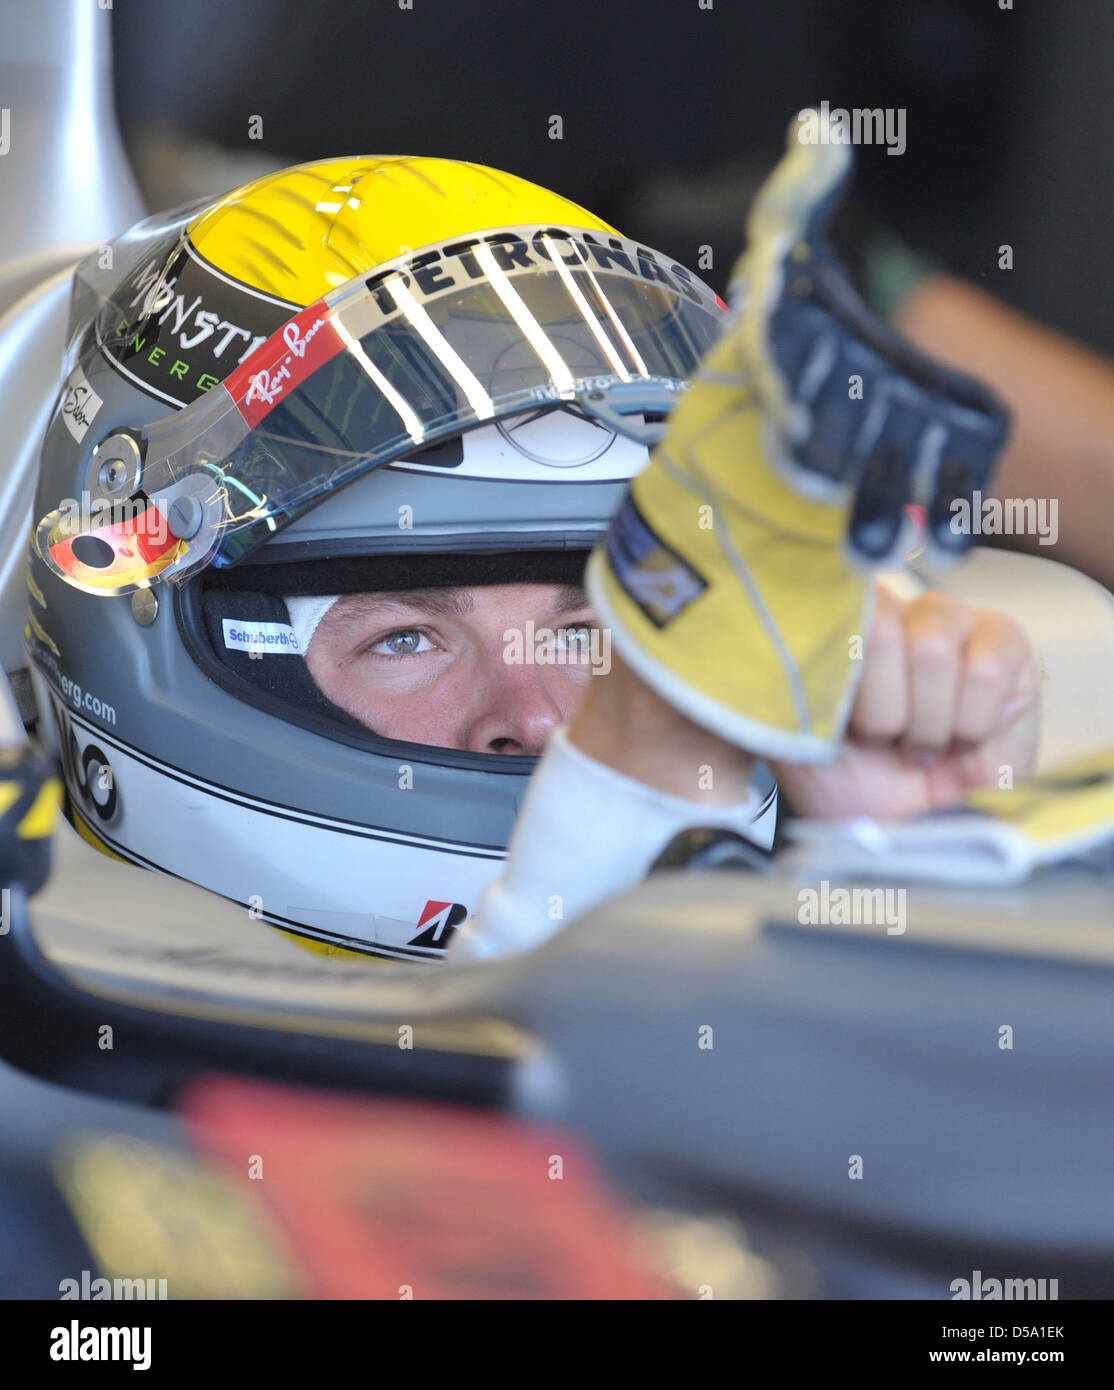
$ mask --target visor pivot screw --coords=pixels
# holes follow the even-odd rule
[[[107,491],[116,491],[125,479],[127,474],[126,467],[122,460],[114,459],[102,465],[99,475],[101,486]]]
[[[88,472],[88,487],[109,495],[138,486],[142,460],[138,444],[129,434],[116,433],[103,440],[95,451]]]
[[[150,588],[141,588],[133,592],[131,599],[131,610],[133,618],[141,627],[149,627],[154,623],[158,610],[158,601],[156,595]]]
[[[170,533],[180,540],[188,540],[198,533],[203,519],[203,507],[196,497],[186,495],[175,499],[170,504],[167,515],[167,522]]]

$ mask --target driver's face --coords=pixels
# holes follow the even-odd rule
[[[473,752],[537,755],[554,729],[571,717],[591,674],[588,654],[578,655],[577,629],[590,629],[596,623],[582,588],[545,584],[512,584],[469,588],[432,588],[393,593],[364,593],[341,597],[319,623],[306,654],[308,669],[326,698],[383,737]],[[572,635],[561,645],[566,662],[541,664],[508,659],[524,647],[511,641],[511,633],[523,633],[529,620],[535,627]]]

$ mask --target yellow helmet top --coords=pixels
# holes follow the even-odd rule
[[[554,223],[613,233],[615,229],[580,206],[519,177],[474,163],[429,157],[361,156],[312,162],[270,173],[226,195],[189,225],[188,233],[195,250],[217,269],[252,288],[304,307],[361,273],[425,245],[497,227],[527,223]]]

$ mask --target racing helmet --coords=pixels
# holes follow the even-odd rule
[[[310,679],[287,599],[384,589],[504,582],[575,582],[698,361],[722,328],[723,301],[672,258],[630,241],[579,206],[522,179],[475,164],[433,158],[357,157],[302,164],[145,222],[84,261],[75,272],[63,382],[44,440],[30,546],[28,643],[36,692],[64,771],[71,822],[88,842],[129,862],[183,877],[242,904],[252,915],[306,940],[398,960],[438,958],[498,868],[535,758],[432,747],[379,737],[329,702]]]

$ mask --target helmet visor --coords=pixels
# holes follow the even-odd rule
[[[221,384],[179,412],[137,431],[133,460],[105,459],[81,505],[64,500],[37,524],[36,548],[53,572],[90,593],[121,593],[162,580],[183,581],[206,565],[233,566],[285,526],[364,473],[476,426],[526,410],[572,405],[622,430],[630,417],[665,416],[724,324],[722,300],[670,258],[614,235],[566,227],[516,226],[426,248],[347,283],[289,320]]]

